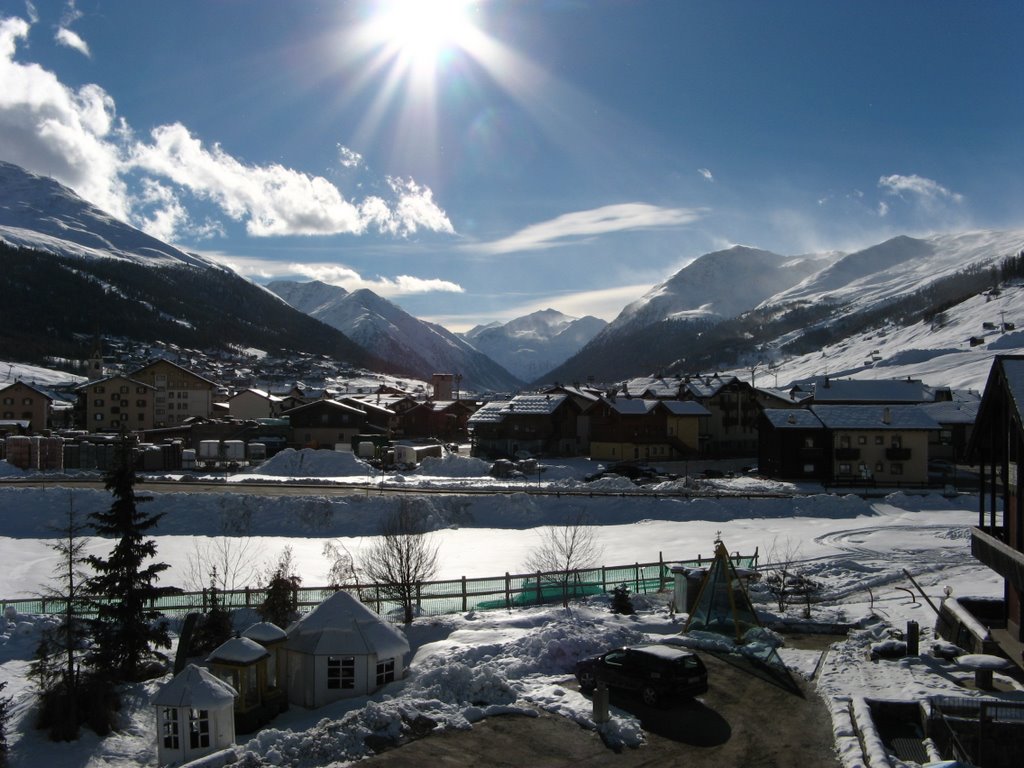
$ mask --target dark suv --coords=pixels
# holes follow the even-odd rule
[[[576,666],[575,675],[583,692],[590,693],[601,680],[609,686],[638,692],[645,703],[651,705],[668,703],[672,698],[691,697],[708,691],[707,669],[701,659],[691,651],[673,645],[653,644],[623,647],[579,661]]]

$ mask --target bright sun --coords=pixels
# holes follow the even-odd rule
[[[372,23],[372,34],[397,57],[404,59],[407,66],[414,68],[433,65],[439,56],[449,49],[463,46],[474,29],[469,18],[470,0],[393,0],[382,7]]]

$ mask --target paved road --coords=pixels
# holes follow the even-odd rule
[[[580,727],[565,718],[544,713],[538,717],[512,716],[495,717],[475,725],[471,731],[435,734],[390,750],[359,763],[368,768],[469,768],[509,768],[527,766],[538,768],[568,768],[578,766],[629,768],[722,768],[741,765],[745,768],[834,768],[840,765],[834,754],[832,726],[826,707],[809,683],[798,682],[799,693],[790,692],[758,675],[707,654],[702,654],[709,669],[710,691],[699,700],[679,704],[668,709],[646,708],[636,697],[612,692],[612,705],[630,711],[639,718],[647,734],[647,744],[637,749],[627,749],[618,754],[604,745],[597,733]]]

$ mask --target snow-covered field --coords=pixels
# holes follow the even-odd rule
[[[480,495],[458,494],[459,488],[498,488],[478,461],[453,457],[398,480],[387,475],[383,485],[407,487],[413,495],[383,494],[375,487],[341,495],[320,495],[306,488],[293,495],[187,493],[187,486],[154,496],[146,511],[166,512],[157,535],[158,559],[172,564],[163,583],[183,584],[195,548],[227,533],[236,546],[247,541],[252,560],[271,561],[290,544],[305,586],[325,583],[328,564],[321,552],[324,540],[341,541],[357,556],[392,507],[411,497],[429,513],[440,548],[441,578],[488,576],[521,569],[542,528],[582,509],[596,525],[607,565],[708,555],[718,534],[732,552],[795,550],[805,572],[824,585],[813,619],[858,625],[847,641],[833,645],[819,665],[818,652],[780,649],[793,674],[811,678],[834,716],[837,748],[845,766],[864,764],[863,748],[851,729],[843,697],[915,699],[934,693],[978,694],[963,684],[971,674],[929,655],[882,663],[870,663],[868,649],[916,620],[924,630],[922,651],[929,651],[934,617],[926,602],[907,593],[906,567],[937,604],[948,586],[954,595],[1001,595],[1001,582],[969,555],[969,527],[976,522],[976,498],[895,493],[874,499],[825,493],[747,478],[715,481],[713,498],[574,495],[592,464],[560,462],[535,478],[506,482],[504,492]],[[557,608],[487,611],[418,620],[408,632],[414,652],[409,676],[369,699],[346,701],[312,712],[295,707],[236,751],[253,765],[344,765],[367,754],[362,738],[372,732],[397,735],[420,713],[454,730],[496,713],[544,708],[594,729],[591,701],[566,685],[577,658],[617,645],[651,639],[680,642],[681,617],[668,612],[668,595],[637,596],[637,618],[610,614],[607,597],[597,597],[566,610]],[[23,676],[46,618],[11,615],[0,621],[0,678],[8,681],[16,712],[10,735],[13,766],[129,766],[155,764],[154,713],[147,700],[162,680],[136,686],[126,697],[123,731],[101,740],[86,731],[78,743],[54,745],[32,729],[32,694]],[[46,544],[72,504],[83,514],[110,504],[104,492],[88,489],[32,488],[0,483],[0,597],[30,596],[46,583],[55,559]],[[325,452],[288,452],[260,468],[261,477],[283,480],[297,474],[336,485],[366,483],[369,470],[355,459]],[[611,723],[600,726],[606,741],[643,749],[644,734],[634,715],[616,709]],[[764,594],[754,598],[769,621],[777,609]],[[786,498],[757,498],[759,492],[807,494]],[[628,489],[614,481],[601,481],[612,494]],[[90,551],[105,552],[110,544],[93,540]],[[549,490],[547,496],[523,493],[524,487]],[[237,485],[253,475],[235,475],[227,481]],[[999,694],[1024,701],[1024,691]],[[449,494],[415,492],[449,487]],[[683,483],[663,491],[695,489]],[[253,616],[238,616],[241,629]]]

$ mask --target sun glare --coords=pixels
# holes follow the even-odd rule
[[[450,49],[461,47],[473,29],[469,16],[470,0],[394,0],[385,5],[378,13],[373,24],[374,37],[413,67],[435,64],[438,57]]]

